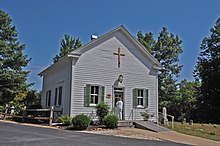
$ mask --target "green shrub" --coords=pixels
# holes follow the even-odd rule
[[[66,115],[60,115],[62,116],[58,117],[58,122],[63,123],[65,125],[69,126],[71,124],[72,120],[72,118],[70,116]]]
[[[15,112],[9,114],[13,115],[22,115],[22,110],[26,108],[25,107],[24,103],[23,103],[16,101],[11,101],[9,104],[9,112],[12,111],[12,106],[14,111]]]
[[[5,112],[5,108],[2,106],[0,106],[0,113],[4,113]]]
[[[113,129],[118,127],[118,117],[114,115],[109,115],[105,117],[104,122],[104,123],[107,128]]]
[[[88,116],[81,114],[80,115],[76,115],[72,120],[73,128],[77,130],[84,130],[89,126],[90,122],[90,118]]]
[[[90,125],[99,125],[99,119],[97,115],[95,115],[97,114],[92,111],[90,115],[89,113],[90,122],[91,120]]]
[[[148,110],[145,110],[145,112],[140,112],[141,115],[146,122],[149,118],[149,114]]]
[[[102,122],[106,115],[107,116],[108,115],[110,107],[107,103],[103,102],[99,102],[101,103],[97,104],[95,108],[96,108],[96,113],[99,118],[100,122],[101,125],[102,123]]]

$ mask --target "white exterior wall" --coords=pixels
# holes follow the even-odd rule
[[[52,70],[53,72],[48,71],[43,77],[42,97],[41,102],[42,106],[45,107],[46,103],[46,91],[51,90],[51,106],[54,105],[55,105],[55,88],[62,86],[62,97],[61,106],[55,106],[55,108],[59,109],[63,108],[63,114],[69,114],[70,108],[69,103],[70,105],[70,78],[71,68],[70,70],[71,63],[66,60],[66,62],[59,62]],[[66,106],[63,106],[64,105]]]
[[[157,108],[157,71],[152,69],[152,64],[148,62],[144,56],[119,32],[115,32],[103,40],[103,42],[97,42],[97,45],[93,45],[93,48],[82,54],[73,67],[73,70],[72,74],[73,78],[72,85],[72,98],[71,102],[72,106],[71,116],[82,113],[90,113],[95,110],[94,107],[84,107],[84,88],[86,84],[96,84],[100,85],[105,86],[105,94],[113,94],[113,90],[112,86],[117,79],[121,73],[124,77],[123,83],[125,87],[124,97],[125,119],[128,119],[131,111],[133,108],[133,103],[132,90],[135,88],[145,88],[149,90],[149,97],[148,101],[149,109],[150,114],[154,115],[153,119],[156,119]],[[126,55],[121,57],[121,66],[122,67],[118,68],[118,62],[117,55],[112,54],[117,51],[118,46],[121,48],[121,53]],[[145,109],[138,109],[134,111],[134,118],[138,119],[142,119],[139,113]],[[105,96],[104,100],[112,107],[113,99],[114,97],[108,100]]]

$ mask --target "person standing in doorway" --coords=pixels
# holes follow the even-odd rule
[[[119,120],[122,120],[122,115],[123,107],[123,103],[121,98],[119,98],[119,100],[116,104],[118,112],[118,116]]]

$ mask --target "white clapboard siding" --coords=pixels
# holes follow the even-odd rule
[[[63,61],[56,64],[56,66],[51,69],[53,73],[48,73],[44,74],[43,78],[43,82],[42,97],[41,102],[43,106],[44,107],[45,107],[46,101],[46,91],[51,90],[51,106],[55,104],[55,88],[62,86],[62,97],[61,106],[57,107],[54,107],[59,109],[63,108],[63,113],[65,114],[69,114],[70,110],[69,104],[70,100],[70,81],[71,67],[71,63],[67,61]],[[49,70],[48,72],[50,72]]]
[[[114,83],[117,79],[120,74],[122,74],[124,78],[123,83],[125,87],[124,97],[125,119],[128,119],[131,111],[133,108],[133,103],[132,90],[135,88],[145,88],[149,90],[149,112],[155,116],[152,118],[156,118],[157,106],[157,71],[153,70],[152,65],[140,52],[137,48],[135,48],[121,32],[117,31],[110,35],[102,42],[97,45],[93,45],[94,47],[83,53],[77,61],[73,66],[72,77],[73,75],[72,84],[72,107],[71,116],[81,113],[90,113],[93,111],[95,111],[93,107],[84,107],[84,87],[88,84],[96,84],[100,85],[105,86],[105,94],[112,94],[113,90],[112,87]],[[125,56],[121,56],[121,66],[122,67],[118,68],[118,59],[117,55],[112,54],[117,51],[118,46],[121,48],[121,53],[125,54]],[[137,119],[142,119],[139,113],[145,109],[138,109],[133,111]],[[110,99],[104,98],[105,102],[109,103],[112,108],[112,98]]]

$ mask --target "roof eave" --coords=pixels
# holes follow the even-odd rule
[[[70,58],[79,57],[76,55],[67,55],[63,57],[59,59],[59,60],[48,67],[46,68],[37,75],[41,77],[44,76],[46,72],[50,70],[56,66],[60,63]]]
[[[123,33],[126,33],[130,40],[140,48],[148,57],[152,62],[154,64],[159,68],[162,69],[163,67],[158,61],[158,60],[151,55],[139,41],[131,35],[129,31],[123,26],[120,26],[124,29],[121,29],[125,32]]]

